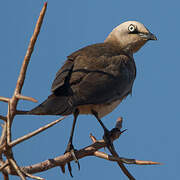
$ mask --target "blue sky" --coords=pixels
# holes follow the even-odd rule
[[[31,96],[37,99],[41,103],[50,93],[50,87],[56,73],[63,63],[67,55],[80,48],[90,44],[102,42],[113,28],[123,22],[129,20],[136,20],[141,22],[158,37],[158,41],[153,42],[149,42],[134,56],[137,67],[137,76],[133,90],[133,94],[126,99],[117,109],[107,116],[102,119],[110,130],[114,125],[116,120],[119,116],[123,116],[124,120],[123,127],[129,130],[114,144],[120,156],[145,160],[159,161],[165,164],[161,166],[145,166],[129,165],[128,168],[138,180],[144,179],[148,180],[157,179],[170,180],[168,179],[179,180],[179,163],[180,159],[179,130],[180,125],[179,116],[179,94],[180,90],[179,75],[180,59],[179,52],[179,8],[180,4],[178,0],[170,1],[155,0],[149,1],[112,1],[106,0],[100,1],[94,0],[88,1],[80,0],[72,1],[58,0],[48,1],[48,7],[44,22],[30,62],[26,80],[23,89],[23,95]],[[0,47],[1,51],[0,56],[0,79],[1,85],[0,92],[0,96],[11,97],[13,92],[22,62],[39,13],[43,5],[44,1],[40,0],[17,1],[1,0],[0,9],[0,20],[1,24],[0,33]],[[57,125],[35,137],[15,147],[13,151],[18,164],[22,166],[36,163],[63,154],[69,137],[72,120],[72,115]],[[81,168],[79,173],[76,164],[72,163],[74,180],[86,180],[102,178],[103,179],[125,179],[117,164],[93,157],[88,157],[80,160]],[[92,143],[88,134],[92,133],[98,138],[102,137],[103,131],[94,117],[88,116],[80,116],[77,123],[74,141],[74,146],[78,149]],[[14,139],[32,131],[56,119],[58,117],[49,116],[45,117],[31,116],[16,116],[12,130]],[[37,175],[49,179],[59,179],[70,180],[71,178],[68,173],[62,174],[59,168],[55,168]],[[36,104],[29,102],[19,101],[18,109],[32,109]],[[5,114],[7,110],[7,105],[0,102],[0,114]],[[10,179],[15,180],[19,178],[11,176]]]

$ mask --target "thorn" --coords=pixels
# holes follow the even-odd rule
[[[68,164],[68,169],[71,177],[73,177],[72,173],[72,169],[70,163],[66,163]]]
[[[122,127],[123,118],[121,117],[119,117],[116,121],[115,129],[116,128],[118,128],[120,130]]]
[[[126,131],[128,130],[126,129],[125,129],[121,131],[121,135],[122,134]]]
[[[93,133],[90,133],[90,137],[93,142],[95,143],[97,140],[92,134]]]
[[[65,165],[63,165],[61,166],[60,167],[63,174],[65,173]]]

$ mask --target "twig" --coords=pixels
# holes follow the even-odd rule
[[[16,95],[21,94],[22,87],[24,83],[26,73],[27,69],[27,67],[29,63],[32,53],[34,49],[34,46],[35,44],[40,31],[40,30],[43,20],[46,10],[47,6],[47,3],[45,3],[40,13],[40,15],[37,21],[36,26],[34,30],[34,32],[31,38],[26,54],[24,58],[24,59],[20,72],[19,76],[15,90],[14,94]]]
[[[37,21],[36,26],[34,30],[33,34],[29,43],[29,45],[25,56],[24,59],[17,82],[13,97],[11,99],[9,105],[10,103],[9,110],[7,118],[8,116],[8,122],[9,120],[7,127],[7,139],[8,145],[11,141],[11,133],[10,131],[11,125],[13,121],[16,111],[17,104],[19,99],[18,100],[17,96],[22,93],[21,92],[24,82],[28,65],[34,48],[37,38],[39,34],[40,30],[43,20],[46,11],[47,5],[47,3],[45,3],[40,13],[40,15]]]
[[[0,140],[0,146],[6,142],[6,123],[4,123],[2,132]]]
[[[33,175],[28,173],[23,173],[28,177],[29,177],[33,179],[41,180],[45,180],[46,179],[36,176]]]
[[[114,157],[103,152],[97,151],[93,153],[95,154],[94,155],[97,157],[111,161],[118,161],[122,163],[129,164],[144,165],[160,165],[160,164],[159,162],[147,161],[138,160],[134,159],[130,159],[121,157]]]
[[[135,179],[127,169],[124,165],[124,164],[119,161],[117,161],[118,164],[121,169],[126,176],[131,180],[135,180]],[[107,147],[113,156],[119,158],[119,157],[116,151],[114,150],[116,149],[112,150]]]
[[[62,117],[44,126],[32,132],[17,139],[13,141],[8,145],[11,147],[12,147],[30,138],[49,128],[61,121],[65,118],[65,117],[66,116]]]
[[[5,117],[1,115],[0,114],[0,119],[4,121],[7,121],[7,117]]]
[[[0,171],[2,171],[5,167],[9,165],[8,161],[7,163],[6,161],[4,164],[0,166]]]
[[[2,154],[3,150],[6,146],[6,143],[4,143],[4,144],[0,146],[0,156]]]
[[[9,101],[8,106],[7,119],[6,131],[7,135],[7,143],[8,145],[11,141],[11,124],[14,117],[11,116],[10,108],[10,104],[11,104]]]
[[[19,176],[20,176],[21,180],[26,180],[26,179],[25,175],[21,172],[21,170],[16,163],[11,157],[9,160],[9,161],[11,165],[12,165]]]
[[[10,100],[10,98],[8,98],[0,96],[0,101],[2,101],[8,103]]]
[[[92,134],[93,133],[90,133],[90,137],[91,139],[94,143],[98,141],[97,140]]]
[[[22,94],[16,94],[16,98],[24,100],[32,101],[32,102],[36,103],[39,102],[35,99],[31,97],[20,95]]]

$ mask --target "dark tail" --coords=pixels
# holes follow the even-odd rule
[[[29,111],[17,111],[17,114],[21,114],[38,115],[68,115],[72,113],[73,109],[73,108],[70,102],[69,97],[65,96],[60,96],[50,95],[45,101],[38,106],[33,109]]]

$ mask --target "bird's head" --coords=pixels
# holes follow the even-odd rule
[[[157,40],[156,36],[149,31],[144,25],[136,21],[128,21],[121,24],[115,28],[113,30],[109,35],[105,41],[106,42],[116,43],[116,44],[120,46],[123,50],[132,52],[133,53],[137,52],[147,41],[152,40]]]

